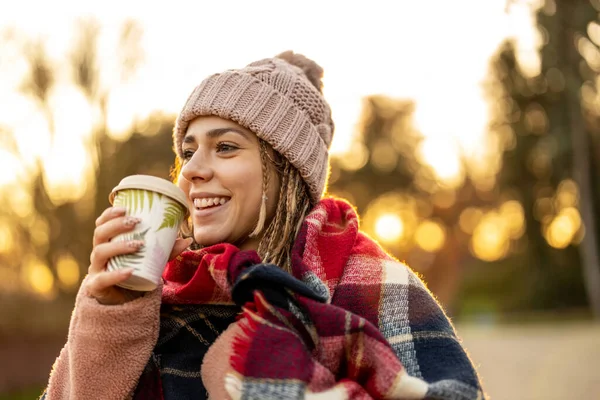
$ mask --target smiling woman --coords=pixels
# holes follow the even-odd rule
[[[259,222],[262,227],[271,221],[259,221],[261,205],[265,201],[266,214],[272,217],[274,214],[279,183],[279,178],[274,168],[268,164],[264,181],[261,160],[261,147],[259,139],[250,131],[231,121],[212,116],[196,118],[189,126],[182,147],[182,165],[178,181],[179,185],[189,197],[193,211],[191,216],[194,228],[193,238],[199,245],[206,246],[223,242],[234,243],[241,249],[255,249],[258,242],[256,227]],[[264,211],[261,219],[267,218]],[[266,199],[262,200],[264,192]],[[262,185],[256,184],[263,181]]]
[[[174,134],[174,147],[177,154],[173,177],[186,195],[190,216],[183,233],[191,237],[176,242],[158,288],[146,293],[131,292],[116,285],[130,277],[131,271],[105,269],[109,258],[138,251],[144,241],[111,241],[116,235],[130,231],[140,222],[118,207],[107,209],[96,221],[89,273],[83,280],[70,326],[69,338],[53,369],[44,399],[97,398],[100,392],[107,398],[162,399],[275,399],[346,398],[479,399],[483,397],[478,377],[447,316],[412,269],[388,255],[378,244],[360,231],[355,208],[344,200],[324,197],[334,126],[329,106],[322,94],[322,67],[304,56],[288,51],[275,57],[256,61],[242,68],[211,75],[193,90],[177,119]],[[403,226],[395,214],[389,214],[380,225],[390,239],[401,237]]]

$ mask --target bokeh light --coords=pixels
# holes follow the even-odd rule
[[[62,254],[59,258],[56,264],[56,269],[59,280],[62,285],[67,288],[71,288],[78,284],[80,277],[80,273],[79,266],[77,262],[71,254]]]
[[[561,249],[566,247],[571,244],[574,238],[581,226],[581,218],[578,210],[573,207],[568,207],[561,210],[544,231],[544,235],[549,245],[556,248]]]
[[[520,202],[513,200],[509,200],[502,204],[499,211],[502,218],[505,222],[509,237],[512,239],[518,239],[524,234],[525,230],[525,217],[523,208]]]
[[[34,245],[39,248],[44,248],[48,246],[49,240],[50,230],[48,222],[40,217],[34,218],[32,229],[31,227],[30,234],[31,238]]]
[[[0,219],[0,254],[4,253],[6,254],[10,253],[13,249],[15,245],[14,235],[13,231],[7,221]]]
[[[34,257],[30,257],[25,260],[22,270],[22,278],[25,284],[29,286],[33,291],[34,293],[44,297],[52,297],[54,286],[54,277],[48,266],[40,260]]]
[[[0,149],[0,187],[5,186],[13,182],[17,179],[20,166],[19,161],[15,155],[1,148]]]
[[[362,219],[362,228],[369,234],[373,235],[386,244],[394,244],[395,248],[410,248],[412,238],[421,217],[420,211],[427,211],[426,207],[419,207],[417,200],[406,194],[398,192],[391,192],[380,196],[369,203]]]
[[[579,193],[577,185],[573,180],[569,179],[564,180],[559,184],[558,189],[556,196],[556,202],[557,208],[574,207],[578,204]]]
[[[354,171],[358,170],[364,166],[368,162],[369,158],[369,152],[365,145],[355,140],[350,146],[349,151],[339,155],[338,154],[337,158],[341,167],[348,171]]]
[[[428,252],[434,253],[440,250],[444,245],[446,238],[446,234],[443,225],[438,222],[430,220],[426,220],[419,225],[415,233],[415,240],[419,247]]]
[[[372,149],[370,162],[377,170],[384,173],[388,173],[392,171],[396,168],[398,158],[398,154],[397,152],[388,140],[380,140],[375,143]]]
[[[506,224],[504,219],[497,211],[492,211],[485,214],[475,229],[471,240],[471,244],[470,248],[474,255],[480,259],[486,261],[496,261],[506,256],[509,250],[509,237]]]
[[[461,164],[460,153],[455,142],[446,138],[434,137],[426,137],[421,143],[418,149],[419,158],[426,164],[431,166],[441,184],[451,187],[457,187],[463,182],[464,176],[464,171]]]
[[[375,232],[378,239],[386,243],[393,243],[398,241],[402,236],[404,232],[404,225],[402,219],[398,215],[389,213],[381,216],[377,219],[375,226]]]
[[[479,209],[475,207],[466,207],[461,213],[459,219],[459,225],[462,231],[468,234],[472,234],[479,223],[484,213]]]

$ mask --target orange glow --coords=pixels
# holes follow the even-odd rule
[[[31,258],[25,261],[22,271],[24,283],[28,284],[34,292],[44,297],[50,297],[54,286],[54,277],[48,266],[39,260]]]
[[[591,22],[590,22],[587,28],[587,31],[588,35],[595,44],[600,46],[600,26],[597,22],[593,21]]]
[[[369,156],[369,152],[365,145],[359,142],[354,141],[351,145],[347,153],[341,154],[337,156],[341,167],[349,171],[355,171],[361,168],[368,162]]]
[[[91,170],[92,166],[89,161],[90,159],[82,143],[77,140],[68,140],[65,138],[63,143],[55,143],[46,154],[44,158],[44,174],[47,184],[48,193],[52,202],[57,205],[70,201],[75,201],[81,198],[84,194],[87,188],[88,175],[91,175]],[[64,156],[68,153],[68,157]]]
[[[440,223],[430,220],[426,220],[419,225],[415,233],[415,242],[424,250],[433,253],[439,251],[444,245],[446,237],[445,229]]]
[[[12,230],[8,224],[4,221],[0,221],[0,254],[5,253],[9,253],[12,251],[15,244],[14,238]]]
[[[47,247],[49,242],[49,226],[47,222],[39,217],[34,219],[32,227],[30,231],[31,238],[33,243],[36,247],[43,248]]]
[[[79,282],[80,274],[79,266],[73,256],[69,254],[63,254],[59,259],[56,265],[57,274],[61,284],[68,288],[73,287]]]
[[[394,214],[384,214],[377,219],[375,226],[375,232],[378,238],[382,241],[388,243],[393,243],[398,241],[402,236],[404,232],[404,225],[402,219],[398,215]]]
[[[15,181],[18,177],[19,163],[17,159],[14,155],[7,151],[0,148],[0,187],[7,185]]]
[[[509,238],[506,225],[504,219],[496,212],[489,212],[482,218],[471,239],[471,250],[475,256],[484,261],[495,261],[505,257],[509,249]]]
[[[441,184],[451,188],[457,187],[461,185],[464,179],[464,171],[460,162],[459,155],[459,151],[455,143],[446,139],[426,137],[421,143],[418,150],[418,154],[422,162],[431,166],[435,173]]]
[[[472,234],[482,217],[483,213],[480,209],[473,207],[468,207],[462,211],[459,220],[459,225],[461,229],[464,232],[468,234]]]
[[[525,112],[525,125],[527,130],[535,134],[541,135],[547,132],[549,122],[547,117],[545,111],[542,106],[536,103],[531,104]]]
[[[10,196],[8,196],[9,206],[16,215],[20,218],[24,219],[31,215],[33,204],[32,197],[30,193],[25,189],[25,184],[17,184],[10,187]]]
[[[392,172],[396,168],[398,157],[398,153],[391,144],[387,141],[379,141],[373,146],[370,159],[371,164],[378,170],[382,172],[387,173]]]
[[[417,203],[414,198],[400,193],[387,193],[370,202],[362,219],[362,227],[366,232],[375,236],[381,240],[389,244],[393,243],[401,247],[407,247],[411,245],[411,237],[417,226],[419,217],[417,207]]]
[[[525,230],[525,220],[524,211],[521,203],[515,200],[511,200],[502,204],[500,208],[500,216],[504,219],[509,236],[512,239],[518,239],[524,234]]]
[[[559,249],[565,248],[572,243],[577,233],[581,227],[581,218],[578,210],[573,207],[569,207],[562,210],[552,221],[544,231],[544,235],[549,245]]]
[[[0,292],[7,293],[16,292],[20,290],[19,277],[19,271],[18,269],[0,265]]]
[[[580,36],[577,41],[577,46],[578,50],[581,55],[586,61],[591,68],[596,71],[600,70],[600,53],[597,47],[586,37]]]
[[[552,214],[554,209],[552,199],[547,197],[541,197],[536,200],[534,207],[534,216],[538,221],[542,221],[546,217]]]
[[[438,207],[443,208],[449,208],[453,206],[456,200],[456,191],[452,189],[445,190],[441,190],[435,193],[432,198],[433,203]]]
[[[577,185],[573,180],[568,179],[563,181],[559,184],[558,191],[556,195],[557,208],[574,207],[578,204],[579,193]]]

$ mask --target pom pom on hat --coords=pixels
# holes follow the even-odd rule
[[[189,124],[195,117],[212,115],[231,120],[247,128],[269,144],[295,167],[309,187],[311,198],[314,203],[318,202],[325,190],[329,167],[329,148],[331,144],[334,128],[330,108],[322,93],[323,68],[302,54],[286,51],[275,57],[256,61],[242,68],[229,70],[209,76],[193,90],[177,119],[174,130],[174,148],[182,158],[182,142]]]
[[[323,82],[322,84],[323,72],[324,72],[322,67],[312,60],[301,54],[288,50],[276,56],[276,57],[285,61],[301,69],[312,84],[322,93]]]

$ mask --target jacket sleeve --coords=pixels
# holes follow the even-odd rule
[[[80,289],[75,304],[71,319],[67,341],[54,364],[51,372],[48,386],[41,398],[46,400],[81,399],[125,399],[132,393],[156,343],[159,329],[159,313],[162,285],[142,297],[122,305],[110,306],[100,304]]]

